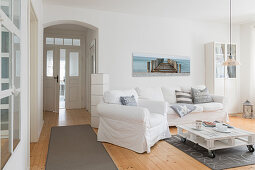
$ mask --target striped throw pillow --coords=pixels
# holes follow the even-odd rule
[[[193,104],[191,92],[183,91],[176,90],[175,92],[176,96],[176,99],[177,103],[180,103]]]

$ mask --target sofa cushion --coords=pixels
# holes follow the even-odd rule
[[[153,88],[142,88],[138,87],[137,89],[136,87],[136,90],[140,99],[147,99],[157,101],[164,101],[164,99],[161,88],[157,87]]]
[[[150,117],[149,121],[150,123],[150,127],[154,127],[162,123],[163,120],[161,119],[165,118],[160,114],[154,113],[150,113]]]
[[[162,91],[165,101],[169,103],[170,104],[176,103],[176,97],[175,90],[180,90],[180,88],[166,87],[162,87],[162,89],[161,87]]]
[[[138,96],[137,92],[133,89],[130,90],[114,90],[108,91],[104,93],[104,102],[110,104],[121,104],[120,99],[121,96],[134,96],[135,99],[137,103],[138,101]]]
[[[177,103],[193,104],[191,92],[184,91],[180,91],[176,90],[175,92],[176,96],[176,99]]]
[[[200,90],[201,89],[191,88],[192,96],[193,96],[193,100],[194,104],[205,103],[209,103],[214,101],[212,97],[209,93],[208,89],[207,88]]]
[[[208,112],[213,111],[222,110],[223,108],[223,104],[222,103],[212,102],[210,103],[196,104],[196,106],[202,106],[204,111],[204,112]]]
[[[202,106],[195,104],[196,108],[193,112],[195,113],[196,111],[196,113],[199,112],[203,112],[204,111],[203,106]]]

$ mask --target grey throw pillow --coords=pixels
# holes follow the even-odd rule
[[[191,104],[174,104],[176,105],[169,106],[181,117],[182,117],[188,114],[196,109],[196,106],[195,106]]]
[[[120,101],[122,105],[131,106],[137,106],[137,103],[134,96],[133,95],[131,96],[122,96],[120,97]]]
[[[215,102],[214,101],[212,97],[209,93],[208,89],[206,88],[202,90],[197,89],[193,88],[191,89],[192,93],[193,99],[194,104],[205,103]]]
[[[193,104],[191,92],[177,90],[175,91],[176,97],[176,102],[178,103]]]

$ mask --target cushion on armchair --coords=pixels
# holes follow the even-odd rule
[[[120,97],[123,96],[134,96],[134,97],[137,103],[138,99],[138,95],[137,92],[133,89],[129,90],[114,90],[108,91],[104,93],[104,102],[110,104],[119,104],[121,105]]]
[[[137,106],[137,103],[135,99],[134,95],[130,96],[122,96],[120,97],[120,101],[122,105],[131,106]]]
[[[160,87],[150,88],[143,88],[137,87],[136,90],[140,99],[147,99],[157,101],[164,101],[164,97],[162,93],[162,91]]]

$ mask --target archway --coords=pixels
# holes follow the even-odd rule
[[[65,108],[70,109],[86,108],[89,112],[91,110],[90,105],[91,105],[90,96],[91,87],[90,86],[90,73],[97,73],[98,49],[98,28],[90,24],[78,21],[70,20],[58,20],[43,24],[44,28],[44,95],[44,110],[58,112],[59,107],[61,104],[58,100],[59,94],[65,94],[70,96],[65,96]],[[70,64],[71,60],[69,55],[74,54],[74,50],[80,50],[80,56],[81,58],[78,73],[79,71],[80,80],[74,80],[75,75],[72,78],[72,82],[76,81],[81,83],[72,88],[70,84],[71,80],[70,75],[70,68],[65,66],[69,72],[69,73],[65,73],[65,77],[60,75],[61,71],[55,71],[61,69],[61,64],[58,66],[55,64],[56,68],[54,68],[54,64],[59,62],[53,61],[49,53],[46,53],[53,49],[54,49],[54,57],[57,56],[60,60],[61,56],[66,49],[65,57],[69,58],[66,63]],[[75,96],[71,94],[82,95],[79,97],[82,101],[75,103],[66,100],[71,97],[73,101]],[[74,45],[74,41],[80,39],[80,46]],[[94,52],[91,52],[90,47],[93,42],[95,47]],[[72,45],[68,44],[67,40],[73,41]],[[52,65],[46,65],[49,63],[47,59],[51,60]],[[48,73],[48,69],[52,69],[52,73]],[[67,90],[63,93],[64,86]],[[51,97],[56,101],[49,100]],[[53,40],[53,43],[48,41],[49,40]],[[80,92],[76,90],[80,88]],[[55,94],[54,96],[51,94]]]

